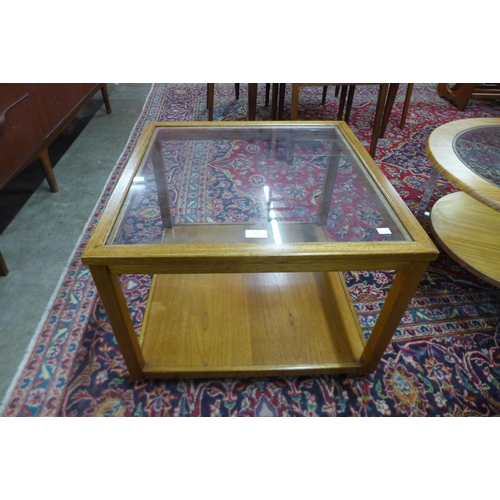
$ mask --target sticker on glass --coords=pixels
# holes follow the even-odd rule
[[[268,234],[267,230],[245,230],[245,237],[248,238],[267,238]]]

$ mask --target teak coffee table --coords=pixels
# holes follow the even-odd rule
[[[370,372],[376,368],[430,261],[435,259],[439,252],[349,127],[344,122],[173,122],[147,124],[83,254],[82,261],[89,266],[130,374],[134,379],[168,377],[225,377]],[[379,316],[366,342],[342,272],[378,270],[397,271]],[[120,280],[119,274],[154,274],[140,334],[135,331]]]

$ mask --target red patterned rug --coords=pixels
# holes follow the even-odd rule
[[[500,290],[471,275],[443,253],[429,268],[376,372],[368,376],[350,375],[237,379],[152,381],[134,382],[130,379],[88,270],[80,261],[81,254],[123,169],[146,121],[206,120],[206,89],[204,84],[158,84],[153,87],[139,120],[92,217],[41,330],[37,332],[34,347],[4,406],[3,416],[359,416],[500,416],[500,335],[494,331],[500,320]],[[471,101],[463,113],[436,95],[437,84],[416,84],[405,129],[398,128],[405,88],[401,87],[385,137],[379,143],[376,160],[414,214],[432,170],[425,152],[425,140],[436,126],[461,118],[500,116],[499,101]],[[365,332],[369,334],[394,276],[389,272],[346,273],[346,280]],[[349,125],[368,149],[376,100],[376,87],[366,86],[357,89]],[[301,91],[299,120],[336,120],[338,102],[332,88],[325,106],[321,106],[321,88],[311,87]],[[235,101],[233,84],[216,84],[215,120],[244,120],[247,114],[245,85],[240,100]],[[134,275],[122,278],[125,294],[133,306],[132,317],[137,329],[141,323],[151,276]],[[440,176],[431,204],[444,195],[456,189]],[[258,120],[269,120],[270,110],[264,106],[264,85],[259,85]],[[286,107],[291,102],[287,94]]]

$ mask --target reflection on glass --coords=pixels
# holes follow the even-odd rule
[[[311,126],[246,128],[247,127],[157,127],[133,182],[109,240],[110,244],[249,243],[280,245],[297,242],[354,241],[402,241],[410,238],[368,172],[337,127],[315,127]]]
[[[469,169],[489,182],[500,187],[500,126],[483,126],[467,130],[459,134],[455,137],[453,145],[455,152],[460,159]]]

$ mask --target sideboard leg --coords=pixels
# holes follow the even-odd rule
[[[101,90],[106,109],[107,113],[107,114],[111,114],[111,108],[108,91],[107,88],[107,84],[102,84]]]
[[[39,160],[40,162],[48,183],[51,191],[54,193],[58,191],[58,187],[57,183],[52,167],[48,153],[48,149],[46,148],[40,153]]]
[[[0,251],[0,276],[7,276],[9,272],[6,263]]]

